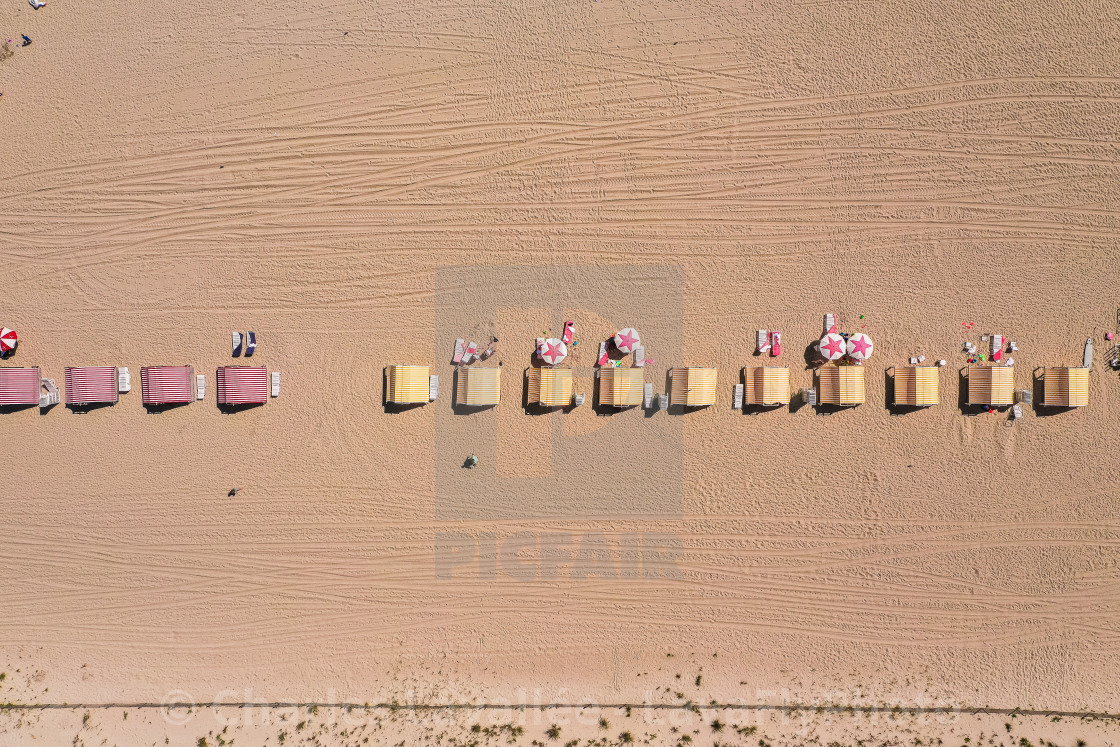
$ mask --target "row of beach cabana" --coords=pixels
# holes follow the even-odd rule
[[[805,403],[817,406],[852,407],[866,402],[865,366],[825,365],[816,370],[816,387],[800,391]],[[967,368],[967,405],[998,408],[1034,400],[1030,390],[1014,390],[1014,366],[971,366]],[[789,405],[793,397],[789,367],[760,366],[742,369],[742,382],[735,386],[734,405],[765,408]],[[599,406],[617,408],[652,407],[653,385],[644,381],[644,367],[596,368]],[[581,395],[574,393],[573,369],[557,367],[531,367],[526,370],[527,403],[546,408],[565,408],[582,403]],[[659,405],[695,408],[715,405],[717,394],[717,368],[681,367],[670,370],[670,397],[658,396]],[[913,366],[893,367],[893,407],[921,408],[937,405],[940,401],[938,366]],[[386,404],[411,405],[433,401],[438,393],[438,377],[431,376],[429,366],[395,365],[386,368]],[[1042,407],[1080,408],[1088,404],[1089,384],[1088,367],[1050,367],[1042,370]],[[457,406],[478,407],[497,406],[500,401],[501,367],[464,367],[456,369],[454,402]]]
[[[65,402],[67,406],[79,407],[117,403],[120,394],[131,391],[131,374],[127,368],[112,366],[66,367],[64,374]],[[206,394],[205,375],[196,375],[191,365],[174,366],[147,366],[140,369],[142,404],[153,407],[177,405],[204,399]],[[278,396],[280,383],[279,372],[272,372],[271,381],[266,366],[223,366],[216,369],[217,401],[219,405],[232,407],[267,403],[269,396]],[[60,403],[61,394],[54,380],[42,377],[38,367],[1,367],[0,372],[0,407],[13,408],[36,405],[47,407]]]

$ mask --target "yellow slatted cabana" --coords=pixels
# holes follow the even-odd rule
[[[1089,369],[1082,367],[1051,367],[1045,369],[1043,385],[1043,405],[1049,407],[1082,407],[1088,405],[1089,389]]]
[[[714,405],[716,395],[717,369],[707,368],[688,367],[672,369],[671,403],[675,406],[680,405],[688,407],[700,407]]]
[[[860,366],[825,366],[818,370],[819,402],[824,405],[853,406],[865,403],[866,395],[864,369]]]
[[[386,403],[403,404],[426,403],[430,400],[429,366],[399,365],[389,365],[386,371]]]
[[[493,367],[460,367],[457,372],[457,378],[455,399],[456,405],[477,406],[485,406],[498,405],[500,398],[500,380],[501,368]]]
[[[745,400],[748,405],[765,406],[788,405],[790,401],[790,376],[788,368],[780,367],[757,367],[743,369],[745,392]]]
[[[565,407],[571,405],[573,397],[573,382],[571,369],[565,368],[543,368],[531,367],[528,371],[528,402],[538,404],[545,407]]]
[[[644,369],[639,367],[623,368],[600,368],[599,406],[627,407],[640,405],[643,401]]]
[[[968,369],[968,382],[967,386],[968,400],[969,405],[1008,406],[1013,404],[1013,392],[1014,368],[1003,366],[973,366]]]
[[[939,403],[939,369],[934,366],[909,366],[895,369],[894,378],[894,406],[921,407],[932,406]]]

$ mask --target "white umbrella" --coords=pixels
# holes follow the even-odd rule
[[[847,350],[846,342],[838,333],[826,333],[820,340],[818,344],[818,351],[828,360],[837,360],[844,356]]]
[[[616,348],[621,352],[626,353],[630,353],[636,346],[640,345],[640,337],[634,328],[624,328],[614,335],[614,343]]]
[[[869,336],[863,333],[855,333],[849,337],[846,349],[849,356],[855,360],[865,360],[871,357],[874,347],[873,342]]]
[[[567,347],[561,340],[554,338],[547,338],[541,348],[540,353],[541,359],[550,365],[554,365],[564,360],[567,354]]]

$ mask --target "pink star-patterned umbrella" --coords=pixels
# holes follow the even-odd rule
[[[0,330],[0,353],[4,353],[14,349],[18,343],[18,336],[15,331],[3,326]]]
[[[637,332],[632,328],[624,328],[614,335],[614,342],[615,346],[620,352],[629,353],[640,344],[640,338]]]
[[[561,340],[554,338],[545,339],[540,351],[540,356],[543,361],[551,365],[557,364],[564,360],[567,354],[567,347]]]
[[[844,356],[847,350],[847,346],[845,341],[838,333],[826,333],[820,340],[818,344],[818,351],[828,360],[837,360]]]
[[[863,333],[856,333],[849,337],[846,348],[848,355],[855,360],[865,360],[871,357],[874,347],[873,342],[870,337]]]

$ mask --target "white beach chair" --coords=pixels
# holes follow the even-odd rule
[[[60,403],[60,392],[54,379],[41,379],[41,388],[47,391],[40,393],[39,406],[43,408]]]
[[[581,393],[573,395],[573,405],[577,407],[583,405],[585,401],[585,395]]]
[[[993,361],[997,362],[1002,358],[1003,350],[1003,336],[999,334],[993,334],[990,338],[990,353]]]
[[[756,344],[758,352],[762,353],[767,352],[770,348],[768,337],[768,331],[760,329],[757,332]]]
[[[455,340],[454,355],[452,361],[455,365],[461,363],[465,352],[465,340],[461,338]]]
[[[837,331],[836,324],[835,315],[831,313],[824,314],[824,334]]]
[[[741,383],[735,385],[733,403],[734,409],[742,409],[744,396],[744,385]]]
[[[645,351],[644,346],[635,346],[633,350],[634,359],[633,363],[634,367],[644,367],[645,357]]]
[[[429,401],[434,401],[438,398],[439,384],[439,375],[431,375],[429,378]]]
[[[234,331],[231,336],[232,348],[232,357],[239,357],[242,352],[242,344],[243,340],[240,332]]]
[[[131,382],[130,373],[127,367],[120,367],[118,370],[118,393],[126,393],[131,391]]]
[[[600,366],[605,366],[609,361],[607,342],[605,341],[600,341],[599,357],[597,363]],[[538,352],[543,343],[543,338],[538,338]]]
[[[659,409],[663,412],[667,411],[669,405],[670,399],[668,393],[662,393],[658,395],[658,401]]]
[[[1015,404],[1012,408],[1012,420],[1018,420],[1023,418],[1023,412],[1021,404]]]
[[[206,393],[206,380],[205,375],[199,374],[196,377],[196,400],[204,400]]]
[[[279,371],[273,371],[271,374],[271,397],[279,397],[281,386],[281,375]]]
[[[818,393],[816,388],[808,388],[804,390],[804,401],[810,406],[818,406]]]
[[[653,387],[652,383],[644,383],[644,391],[643,408],[647,410],[651,409],[653,398]]]

